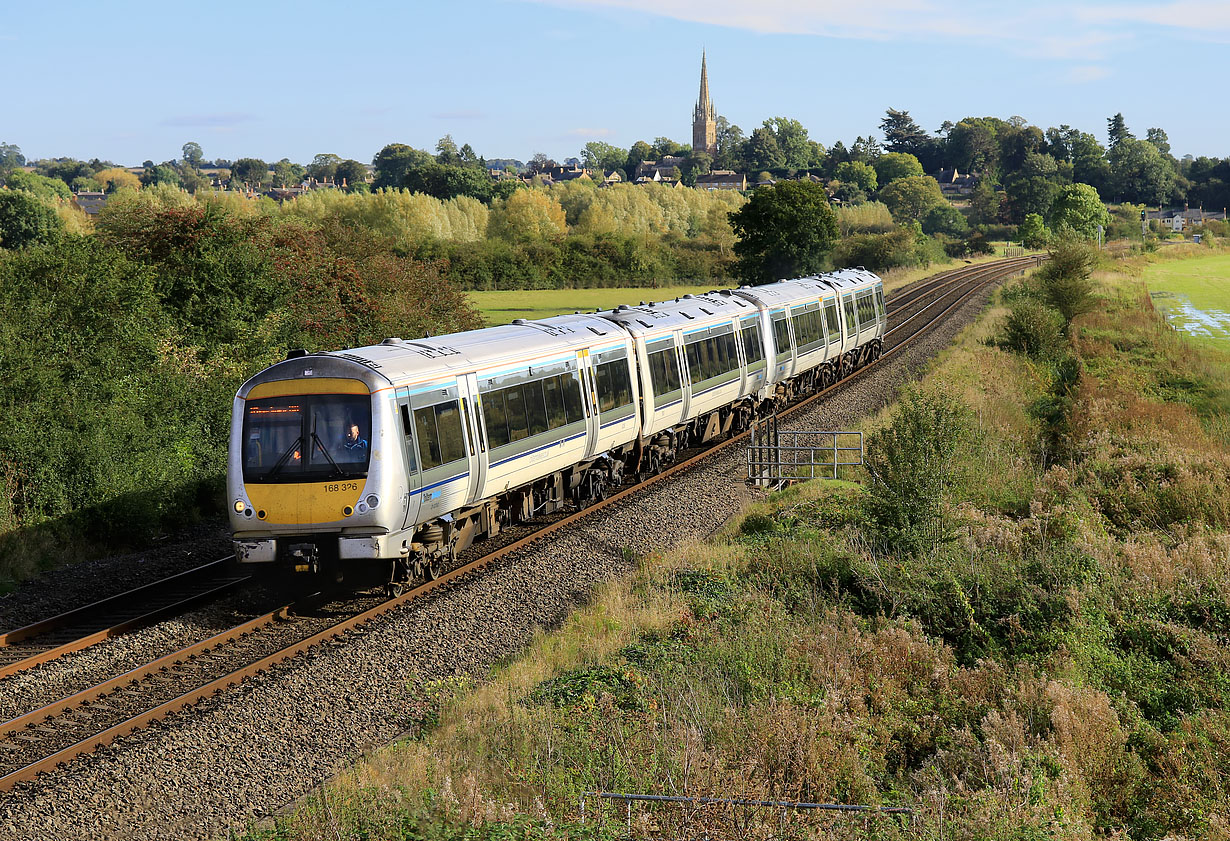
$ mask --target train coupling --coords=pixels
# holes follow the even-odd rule
[[[314,543],[298,543],[287,546],[288,557],[295,572],[317,574],[320,568],[320,560],[317,548]]]

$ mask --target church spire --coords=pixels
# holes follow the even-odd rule
[[[699,97],[694,109],[693,128],[693,143],[692,147],[694,151],[704,151],[711,155],[716,154],[716,111],[710,99],[707,76],[707,55],[702,50],[702,62]]]

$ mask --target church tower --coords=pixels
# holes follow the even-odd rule
[[[692,141],[693,152],[704,151],[712,156],[716,156],[717,149],[716,138],[716,111],[710,99],[707,79],[706,60],[704,52],[702,52],[702,62],[699,97],[694,110]]]

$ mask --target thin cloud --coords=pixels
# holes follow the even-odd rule
[[[228,129],[255,119],[254,115],[247,113],[219,113],[215,114],[182,115],[167,118],[161,121],[161,125],[171,127],[205,128]]]
[[[1104,66],[1098,65],[1082,65],[1071,68],[1067,75],[1067,81],[1078,84],[1090,83],[1104,79],[1111,75],[1110,69]]]
[[[431,116],[436,119],[445,120],[473,120],[485,118],[486,114],[477,110],[463,109],[448,111],[433,113]]]
[[[1205,32],[1212,30],[1230,30],[1230,5],[1222,0],[1175,0],[1165,4],[1136,5],[1124,3],[1080,7],[1077,13],[1082,19],[1126,23],[1139,23]]]

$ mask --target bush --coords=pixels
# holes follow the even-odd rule
[[[45,242],[55,238],[62,230],[63,226],[55,211],[30,193],[13,190],[0,190],[0,249],[18,249],[34,243]]]
[[[1046,227],[1043,219],[1039,214],[1029,213],[1018,228],[1017,236],[1025,247],[1034,249],[1047,247],[1051,240],[1051,233]]]
[[[859,234],[848,237],[840,242],[834,250],[833,260],[835,266],[850,266],[861,265],[872,271],[879,271],[897,267],[918,265],[913,232],[909,229],[901,228],[890,233],[878,234]]]
[[[903,555],[917,554],[937,548],[952,537],[952,523],[944,516],[947,499],[958,472],[957,448],[968,433],[967,409],[950,398],[913,389],[905,391],[889,425],[868,437],[865,467],[871,484],[865,503],[870,536],[881,545]]]
[[[1063,318],[1056,310],[1036,300],[1021,297],[1011,303],[1001,343],[1005,347],[1036,358],[1051,357],[1064,346]]]
[[[1051,249],[1048,260],[1037,273],[1041,285],[1042,293],[1047,302],[1061,313],[1066,323],[1078,315],[1090,310],[1093,305],[1093,290],[1092,271],[1098,260],[1097,251],[1087,243],[1070,240],[1064,240]]]

